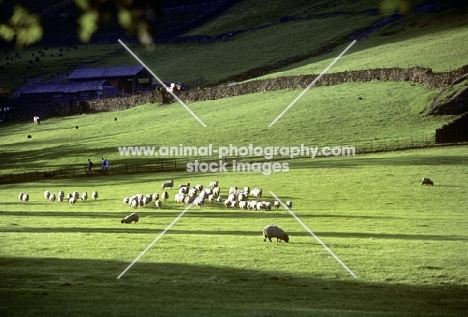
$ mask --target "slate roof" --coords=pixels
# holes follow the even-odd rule
[[[140,65],[134,66],[120,66],[114,67],[92,68],[80,68],[73,71],[68,77],[69,80],[83,79],[100,78],[128,77],[136,75],[144,69],[144,67]]]
[[[71,82],[53,83],[33,84],[26,87],[22,88],[20,94],[33,94],[56,93],[75,93],[89,91],[102,91],[104,86],[111,86],[106,80],[102,79],[100,80],[94,80],[79,82]]]

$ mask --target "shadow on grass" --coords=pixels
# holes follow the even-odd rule
[[[0,307],[1,316],[176,316],[429,316],[465,316],[468,306],[466,296],[468,289],[467,285],[441,284],[418,285],[386,282],[371,282],[358,278],[354,279],[345,272],[324,274],[317,268],[311,268],[308,273],[290,273],[286,270],[273,272],[265,270],[178,263],[154,263],[139,261],[119,279],[116,278],[130,263],[112,260],[65,259],[53,258],[4,258],[0,259],[0,278],[2,282],[0,293],[3,303]],[[267,261],[271,261],[271,252],[254,255]]]
[[[135,224],[121,224],[119,219],[116,219],[114,227],[49,227],[45,226],[37,227],[29,227],[13,226],[0,228],[0,232],[7,233],[90,233],[110,234],[117,233],[142,234],[150,234],[159,235],[169,224],[169,222],[155,224],[150,221],[143,224],[141,220]],[[328,232],[316,231],[315,234],[321,238],[363,239],[370,239],[409,240],[419,240],[426,241],[430,240],[437,241],[468,241],[468,236],[448,235],[403,234],[380,233],[342,232]],[[240,238],[248,236],[262,236],[262,227],[255,231],[237,230],[184,230],[171,228],[166,234],[175,235],[195,235],[199,236],[206,235],[217,235],[236,236]],[[310,243],[316,243],[311,234],[305,230],[301,231],[292,231],[286,230],[290,238],[290,243],[295,243],[294,237],[311,237]],[[148,225],[154,225],[154,228],[148,228]]]
[[[468,157],[460,155],[446,156],[432,156],[418,155],[410,156],[380,157],[369,157],[367,154],[362,156],[350,157],[331,157],[306,160],[291,160],[290,163],[291,168],[352,168],[368,166],[437,166],[441,165],[464,166],[468,165]]]

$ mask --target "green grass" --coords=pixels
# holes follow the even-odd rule
[[[435,129],[450,121],[454,116],[441,117],[423,116],[419,113],[436,94],[436,90],[428,90],[420,86],[412,86],[408,83],[359,83],[347,84],[330,87],[316,87],[309,90],[272,128],[267,127],[299,94],[299,90],[294,90],[259,93],[219,100],[190,103],[189,106],[208,127],[203,127],[178,103],[162,107],[150,104],[118,112],[56,118],[42,121],[41,126],[30,123],[6,125],[2,127],[2,174],[37,169],[41,170],[63,166],[83,166],[89,157],[96,161],[105,156],[112,164],[125,161],[141,161],[142,158],[120,157],[117,148],[121,146],[177,146],[181,144],[189,146],[227,146],[231,144],[238,146],[253,144],[260,146],[298,146],[302,144],[322,146],[356,145],[356,141],[371,140],[407,139],[413,137],[419,140],[424,137],[431,139]]]
[[[73,180],[55,180],[3,186],[0,190],[3,201],[0,214],[0,275],[3,281],[0,290],[4,303],[0,310],[6,316],[53,315],[104,315],[239,316],[279,315],[321,316],[463,316],[468,304],[466,298],[468,287],[466,258],[468,223],[465,216],[468,174],[465,167],[467,146],[406,151],[397,153],[366,155],[356,157],[290,161],[290,172],[266,176],[256,173],[234,173],[206,174],[182,173],[114,176]],[[213,179],[218,179],[223,193],[231,186],[263,187],[265,194],[263,199],[272,201],[270,190],[284,200],[293,200],[295,214],[358,276],[356,280],[285,210],[266,212],[249,212],[208,205],[201,209],[190,209],[120,280],[116,277],[186,208],[173,202],[174,190],[161,211],[149,206],[137,210],[141,218],[137,225],[121,225],[119,219],[133,211],[120,201],[131,194],[159,192],[160,183],[172,176],[177,184],[186,182],[206,184]],[[101,197],[96,201],[78,202],[75,206],[46,202],[42,196],[45,189],[53,191],[99,191]],[[275,223],[290,233],[290,244],[263,243],[260,230],[268,223]],[[420,186],[421,176],[429,176],[436,182],[434,187]],[[16,200],[19,191],[28,192],[32,199],[25,204]]]

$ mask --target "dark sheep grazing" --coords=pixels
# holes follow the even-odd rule
[[[133,223],[131,222],[137,223],[139,219],[139,217],[137,213],[133,213],[127,216],[120,220],[123,225],[124,223],[127,224]]]
[[[268,225],[263,229],[264,243],[268,238],[270,242],[272,242],[271,238],[277,238],[277,242],[281,242],[281,240],[284,240],[287,244],[289,241],[289,236],[280,228],[274,225]]]
[[[431,185],[433,186],[434,184],[432,180],[426,177],[424,177],[423,179],[422,177],[422,181],[421,185]]]

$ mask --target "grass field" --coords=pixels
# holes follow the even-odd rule
[[[257,172],[194,173],[186,172],[136,173],[51,178],[33,182],[6,183],[9,174],[85,166],[88,157],[94,160],[96,170],[102,156],[113,166],[130,162],[158,161],[154,158],[119,156],[118,146],[246,146],[355,145],[359,141],[382,142],[415,138],[416,146],[425,145],[419,138],[432,138],[435,130],[456,117],[452,116],[421,116],[438,92],[405,82],[371,82],[312,88],[271,128],[267,126],[302,92],[298,90],[266,92],[187,104],[208,127],[201,125],[178,103],[165,106],[147,104],[123,111],[45,119],[38,126],[31,123],[7,123],[0,125],[0,281],[0,316],[383,316],[465,316],[468,309],[468,196],[467,145],[312,159],[283,160],[289,169],[267,175]],[[384,17],[361,14],[331,14],[330,17],[283,23],[210,45],[159,45],[150,50],[134,45],[130,46],[161,79],[188,82],[204,78],[206,85],[294,56],[306,56]],[[386,67],[429,67],[436,71],[448,71],[466,64],[467,13],[444,12],[409,16],[357,43],[329,72]],[[28,48],[2,68],[0,91],[3,95],[33,77],[54,78],[77,67],[127,65],[138,63],[118,44],[50,47],[40,62],[28,62],[40,47]],[[360,10],[378,7],[381,1],[276,1],[268,5],[263,0],[241,1],[221,16],[189,34],[216,34],[233,30],[235,26],[256,27],[283,16]],[[173,202],[179,183],[207,184],[217,178],[224,198],[230,186],[262,187],[265,201],[274,202],[273,192],[283,201],[293,200],[292,211],[306,228],[287,210],[245,211],[207,203],[200,209]],[[140,216],[138,224],[122,225],[119,220],[134,210],[122,203],[123,197],[161,192],[161,183],[173,178],[176,185],[160,211],[152,204],[136,210]],[[269,77],[320,73],[345,47],[340,45],[328,53],[290,65]],[[43,192],[99,191],[99,199],[71,204],[45,201]],[[275,223],[290,235],[290,243],[263,242],[262,227]],[[421,177],[433,178],[435,186],[421,186]],[[18,201],[20,191],[30,194],[29,202]],[[13,52],[0,52],[2,63]]]
[[[3,201],[0,214],[0,276],[2,280],[0,313],[5,316],[59,315],[122,316],[126,315],[217,316],[415,316],[464,316],[468,305],[467,254],[468,226],[466,215],[468,187],[466,146],[416,150],[354,157],[291,161],[289,172],[264,176],[258,173],[184,173],[93,177],[77,181],[73,179],[52,180],[3,186],[0,190]],[[160,183],[172,176],[177,184],[186,182],[207,184],[218,178],[223,195],[229,186],[263,187],[265,200],[273,201],[270,190],[283,200],[293,200],[292,211],[357,275],[356,280],[285,210],[265,212],[241,211],[208,204],[202,209],[191,208],[121,278],[116,278],[186,207],[173,202],[174,191],[170,191],[170,198],[159,211],[152,205],[139,208],[140,220],[136,225],[122,225],[119,220],[132,211],[121,202],[123,197],[139,193],[160,192]],[[53,191],[99,191],[101,197],[96,201],[79,202],[75,205],[46,202],[42,194],[45,189]],[[262,242],[261,231],[269,223],[277,224],[290,234],[290,243]],[[421,176],[429,176],[436,182],[434,187],[420,186]],[[31,199],[26,203],[19,202],[16,197],[20,191],[30,193]]]
[[[419,114],[436,94],[436,90],[429,90],[420,86],[412,86],[408,83],[347,83],[333,87],[317,87],[310,90],[271,128],[267,127],[302,91],[295,90],[260,93],[212,101],[190,103],[189,106],[208,127],[203,127],[178,103],[162,107],[151,104],[122,111],[80,116],[72,116],[45,120],[39,126],[28,123],[2,126],[2,166],[1,175],[32,169],[45,169],[63,166],[79,166],[85,164],[90,157],[95,161],[105,157],[113,164],[124,161],[141,160],[143,158],[121,157],[116,149],[120,146],[177,146],[181,144],[189,146],[227,146],[231,144],[242,146],[252,144],[260,146],[300,146],[301,144],[323,146],[355,145],[355,141],[370,140],[385,140],[393,138],[420,138],[428,135],[430,140],[436,128],[451,120],[454,116],[432,117]]]

